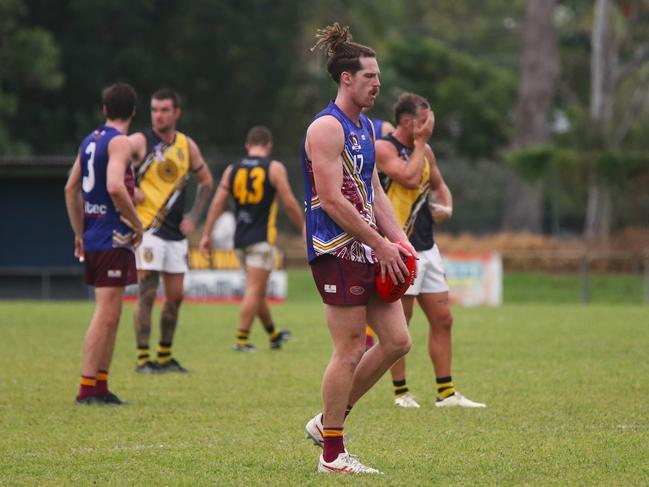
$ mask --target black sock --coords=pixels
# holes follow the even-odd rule
[[[246,330],[238,329],[236,338],[237,342],[238,345],[243,346],[247,345],[249,342],[249,335],[250,331]]]
[[[444,399],[454,394],[455,390],[454,385],[452,380],[452,376],[447,376],[449,377],[436,378],[437,388],[437,398]]]
[[[393,381],[394,391],[396,399],[397,398],[401,397],[408,393],[409,390],[406,384],[406,379],[404,378],[403,380],[399,380]]]
[[[277,339],[280,335],[279,331],[275,329],[275,327],[273,323],[268,324],[270,325],[264,325],[264,327],[266,331],[270,337],[271,341]]]
[[[138,346],[137,351],[137,364],[138,366],[142,366],[147,362],[150,360],[149,346],[147,345],[145,346]]]
[[[171,342],[159,342],[157,354],[157,360],[159,364],[165,364],[171,360],[172,352],[171,350],[172,344]]]

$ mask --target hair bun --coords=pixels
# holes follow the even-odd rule
[[[334,24],[317,30],[316,34],[317,42],[311,49],[311,52],[320,47],[329,57],[340,51],[345,49],[346,45],[352,41],[352,37],[349,26],[341,26],[337,21]]]

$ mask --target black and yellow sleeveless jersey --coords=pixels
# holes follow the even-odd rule
[[[243,248],[256,243],[263,242],[274,244],[276,240],[276,220],[277,212],[276,189],[271,185],[269,173],[271,158],[248,157],[232,165],[230,177],[230,191],[235,203],[236,228],[234,242],[235,248]]]
[[[427,203],[430,190],[430,166],[426,157],[421,179],[418,187],[410,189],[391,179],[386,174],[378,172],[384,190],[391,202],[398,221],[404,230],[415,250],[420,251],[427,250],[433,247],[433,219]],[[391,133],[383,139],[392,143],[395,147],[401,159],[408,161],[413,149],[407,147],[400,143]]]
[[[190,168],[190,158],[188,137],[177,131],[173,143],[169,144],[161,140],[152,130],[144,133],[147,145],[145,158],[138,168],[136,176],[136,184],[145,193],[145,201],[137,205],[136,209],[145,229],[155,229],[155,235],[166,240],[181,240],[185,238],[179,228],[184,214],[185,190]]]

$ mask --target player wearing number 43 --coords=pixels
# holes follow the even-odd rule
[[[250,342],[249,335],[254,318],[258,316],[269,336],[271,349],[279,349],[289,335],[288,330],[279,330],[275,328],[266,297],[268,279],[275,263],[275,250],[277,205],[276,196],[278,196],[294,225],[302,232],[304,227],[303,213],[291,189],[284,165],[270,157],[273,145],[272,134],[265,126],[255,126],[248,133],[245,145],[247,156],[226,168],[209,209],[207,219],[200,242],[200,250],[208,259],[211,246],[211,236],[215,222],[224,210],[228,197],[232,195],[235,205],[236,227],[234,245],[242,266],[246,273],[246,289],[240,309],[240,318],[234,350],[244,352],[256,351]]]

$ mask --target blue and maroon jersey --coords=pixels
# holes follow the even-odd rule
[[[327,115],[332,116],[339,121],[344,131],[344,148],[340,158],[343,174],[341,191],[345,198],[352,203],[363,219],[373,228],[377,229],[373,207],[374,193],[372,183],[375,161],[374,137],[371,123],[365,115],[361,114],[358,125],[346,116],[332,100],[326,108],[316,115],[313,120]],[[321,255],[330,254],[340,258],[363,263],[376,263],[376,258],[372,249],[347,233],[321,208],[313,173],[312,163],[308,158],[303,143],[302,154],[302,161],[305,185],[306,226],[308,258],[309,262]]]
[[[382,129],[384,121],[381,119],[375,118],[371,118],[370,120],[374,128],[375,137],[378,139],[382,139]]]
[[[131,247],[132,230],[120,220],[120,215],[113,203],[107,189],[108,145],[112,138],[121,134],[117,129],[103,125],[98,128],[84,139],[80,147],[80,159],[82,175],[82,188],[84,211],[84,225],[83,242],[85,251],[99,251],[119,247]],[[135,184],[132,168],[129,164],[124,181],[130,196],[133,197]]]

